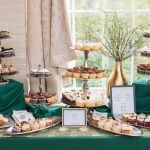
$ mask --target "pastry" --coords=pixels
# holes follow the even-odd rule
[[[29,101],[33,104],[38,104],[38,96],[34,95],[36,96],[32,96],[32,99]]]
[[[46,120],[40,120],[39,122],[39,126],[40,130],[41,128],[45,128],[46,126]]]
[[[79,107],[85,107],[85,101],[83,100],[76,100],[76,106]]]
[[[8,124],[8,119],[6,117],[2,116],[1,118],[0,116],[0,126],[3,126]]]
[[[127,122],[130,115],[128,114],[130,113],[126,113],[122,115],[122,120],[125,122]]]
[[[91,121],[92,125],[98,126],[98,122],[100,119],[100,117],[95,116],[91,118],[93,119]]]
[[[113,125],[112,121],[106,121],[104,125],[104,129],[108,130],[109,131],[113,130],[112,129],[112,125]]]
[[[115,123],[114,125],[113,123],[112,130],[112,131],[117,133],[121,133],[122,129],[121,124],[117,123]]]
[[[54,123],[53,122],[51,118],[47,118],[46,121],[46,126],[50,126]]]
[[[125,124],[122,124],[122,133],[126,134],[130,134],[128,135],[133,134],[133,127]]]
[[[16,124],[16,126],[15,124],[12,130],[13,133],[20,133],[21,131],[21,126]]]
[[[30,123],[31,130],[38,130],[39,129],[39,125],[35,120],[31,125]]]
[[[101,100],[95,100],[95,106],[102,106],[103,105],[103,101]]]
[[[25,123],[26,124],[23,124],[21,128],[22,132],[27,132],[31,130],[31,128],[29,124]]]
[[[144,116],[146,115],[142,113],[138,115],[137,118],[137,125],[142,126],[144,126],[144,121],[146,116]]]
[[[104,128],[105,122],[106,124],[107,119],[100,119],[102,120],[98,121],[98,127],[100,128]]]
[[[85,100],[85,107],[95,107],[95,101],[93,100]]]

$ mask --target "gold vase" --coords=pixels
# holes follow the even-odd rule
[[[112,72],[109,78],[108,77],[107,86],[107,92],[106,90],[107,97],[110,97],[110,86],[115,85],[126,85],[127,83],[126,77],[125,76],[123,72],[122,63],[122,61],[116,61]]]

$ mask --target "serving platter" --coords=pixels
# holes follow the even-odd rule
[[[20,135],[24,135],[33,133],[41,131],[47,129],[51,128],[55,126],[56,126],[61,123],[62,119],[61,121],[61,116],[60,118],[59,116],[57,121],[53,121],[55,122],[51,125],[44,128],[39,129],[37,130],[33,130],[25,132],[21,132],[17,133],[11,131],[13,131],[13,126],[12,126],[5,131],[4,134],[6,135],[15,136]]]
[[[139,129],[133,126],[132,125],[134,133],[132,134],[128,134],[115,132],[110,130],[107,130],[103,128],[101,128],[92,124],[89,122],[88,123],[89,125],[96,128],[101,130],[104,131],[111,133],[118,134],[116,135],[128,136],[133,137],[142,136],[143,134],[143,132]]]
[[[61,102],[63,102],[63,103],[74,107],[83,108],[96,108],[97,107],[104,106],[104,102],[103,100],[102,105],[95,106],[87,107],[80,107],[75,104],[75,102],[73,103],[68,103],[71,102],[63,93],[62,96]],[[85,101],[84,98],[83,101]],[[88,101],[87,99],[86,101]]]
[[[5,128],[6,128],[10,127],[14,125],[14,121],[9,117],[5,116],[4,117],[8,119],[8,124],[3,126],[0,126],[0,129]]]
[[[129,121],[128,124],[129,124],[136,127],[143,128],[150,129],[150,127],[148,127],[137,124],[137,122],[133,123],[135,124],[130,124]],[[126,123],[127,123],[127,122],[126,122],[121,119],[121,115],[118,116],[113,118],[115,118],[115,120],[120,121]]]
[[[66,77],[73,78],[81,80],[85,80],[98,79],[105,78],[107,76],[93,78],[78,78],[71,76],[65,75]]]

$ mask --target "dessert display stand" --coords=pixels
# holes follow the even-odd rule
[[[150,84],[150,72],[149,70],[144,72],[140,72],[139,69],[140,68],[137,68],[137,72],[140,74],[144,75],[149,76],[148,78],[149,78],[147,82],[148,83]],[[141,56],[144,57],[145,57],[150,60],[150,50],[149,52],[147,51],[143,51],[142,53],[141,51]],[[143,37],[149,39],[150,39],[150,33],[144,33]]]
[[[2,58],[6,58],[15,56],[15,55],[14,51],[13,53],[6,54],[6,52],[3,56],[2,53],[2,41],[3,39],[7,39],[11,37],[8,35],[0,35],[0,53],[1,51],[0,58],[0,65],[2,62]],[[17,72],[17,71],[12,74],[3,74],[1,70],[0,72],[0,85],[6,84],[9,83],[9,80],[4,78],[4,76],[13,75],[19,72]],[[7,50],[12,50],[10,49],[14,50],[12,48]],[[0,31],[3,32],[7,32],[5,31]]]
[[[39,92],[42,93],[43,92],[42,83],[43,78],[44,80],[50,76],[51,74],[46,75],[48,76],[41,76],[43,75],[39,76],[33,76],[32,74],[28,74],[27,77],[29,78],[33,78],[38,79],[39,87],[38,85],[39,89]],[[39,71],[41,69],[41,65],[39,65],[38,68]],[[28,89],[28,95],[30,93],[30,89]],[[28,87],[29,87],[29,86],[28,85]],[[47,91],[46,90],[46,92],[47,92]]]

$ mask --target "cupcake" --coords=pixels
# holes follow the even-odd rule
[[[71,69],[67,69],[66,76],[72,77],[73,73],[73,70]]]
[[[146,115],[142,113],[138,115],[137,118],[137,125],[142,126],[144,126],[144,121],[146,116],[144,116]]]
[[[75,70],[72,74],[73,77],[76,78],[80,78],[80,70]]]
[[[144,126],[150,128],[150,118],[146,118],[144,121]]]
[[[89,73],[87,71],[83,71],[81,74],[81,78],[86,79],[90,78],[89,77]]]
[[[33,95],[30,101],[32,104],[38,104],[38,96],[34,95],[34,97]]]
[[[47,100],[45,96],[39,96],[38,101],[40,104],[44,104],[47,103]]]
[[[136,124],[136,116],[134,115],[130,115],[128,118],[128,122],[133,125]]]
[[[26,95],[25,97],[25,101],[26,103],[30,103],[31,99],[31,96],[30,95]]]
[[[94,71],[90,71],[92,72],[89,72],[89,78],[91,79],[95,79],[96,77],[96,73]]]

